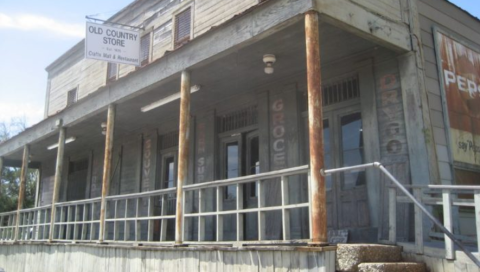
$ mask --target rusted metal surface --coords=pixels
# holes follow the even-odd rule
[[[17,210],[16,222],[15,233],[14,242],[18,239],[19,230],[20,218],[20,211],[23,207],[24,198],[25,192],[26,176],[28,168],[29,154],[30,149],[29,145],[25,145],[23,154],[21,171],[20,176],[20,181],[19,192]]]
[[[177,187],[176,220],[175,244],[180,246],[183,242],[183,185],[186,184],[188,169],[189,144],[190,113],[190,73],[187,71],[183,71],[181,77],[181,90],[180,113],[179,136],[179,147],[178,164]]]
[[[327,210],[326,199],[325,178],[321,175],[321,171],[324,167],[323,123],[322,108],[322,91],[320,47],[320,41],[318,13],[314,11],[310,11],[306,13],[305,20],[306,44],[307,66],[308,102],[309,135],[310,143],[310,148],[311,193],[312,195],[311,212],[312,228],[312,244],[317,245],[324,245],[328,244],[327,233]]]
[[[64,151],[66,128],[60,128],[59,133],[58,146],[57,151],[56,166],[54,180],[54,188],[52,198],[51,219],[50,224],[49,241],[53,241],[54,230],[54,226],[56,211],[55,205],[58,201],[61,181],[63,168]]]
[[[103,170],[102,189],[102,195],[100,215],[99,234],[99,242],[103,242],[104,238],[105,222],[106,197],[108,194],[111,172],[111,167],[113,144],[114,125],[115,119],[115,105],[111,104],[108,108],[107,119],[107,125],[105,145],[104,166]]]

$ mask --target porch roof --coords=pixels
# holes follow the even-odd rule
[[[192,73],[192,83],[202,86],[202,90],[192,95],[192,112],[202,108],[208,102],[213,102],[218,97],[228,97],[246,90],[255,90],[273,82],[280,82],[292,75],[297,75],[305,71],[305,39],[303,21],[303,14],[312,8],[311,1],[303,0],[293,1],[280,0],[268,2],[195,39],[190,43],[143,68],[108,85],[54,116],[46,119],[6,142],[0,145],[0,156],[6,157],[6,165],[12,164],[21,159],[22,147],[26,144],[34,144],[31,148],[32,160],[37,162],[55,158],[56,150],[47,150],[48,146],[58,142],[56,122],[61,119],[67,129],[67,137],[74,136],[78,139],[73,143],[66,145],[66,155],[96,144],[103,145],[104,138],[101,134],[100,124],[106,120],[106,110],[109,104],[117,104],[117,120],[115,126],[116,137],[149,127],[158,126],[164,120],[175,120],[178,115],[178,100],[146,113],[141,112],[139,108],[179,91],[180,72],[188,68]],[[374,51],[378,45],[322,21],[322,28],[322,64],[325,65],[353,54]],[[274,75],[264,75],[262,57],[266,53],[276,54],[277,58]]]

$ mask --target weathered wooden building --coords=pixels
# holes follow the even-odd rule
[[[479,271],[467,255],[469,250],[478,253],[480,201],[478,145],[477,110],[480,87],[480,21],[445,0],[240,0],[222,1],[192,0],[136,0],[107,21],[141,27],[141,67],[85,59],[85,41],[80,42],[47,67],[48,79],[44,120],[0,145],[0,167],[18,166],[40,169],[39,206],[0,215],[0,265],[12,271],[42,271],[58,269],[70,260],[85,264],[78,271],[102,267],[116,271],[128,267],[145,269],[221,271],[231,268],[248,269],[335,271],[335,247],[326,246],[327,227],[331,236],[348,233],[347,243],[391,243],[404,246],[404,258],[426,262],[431,271]],[[411,192],[441,224],[466,245],[467,253],[458,249],[401,189]],[[326,170],[353,166],[335,173]],[[400,183],[392,184],[387,172]]]

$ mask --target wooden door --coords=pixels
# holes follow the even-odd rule
[[[359,105],[351,105],[347,107],[342,107],[324,112],[324,148],[325,168],[329,169],[356,165],[365,163],[363,145],[363,134],[362,119]],[[365,171],[358,171],[353,173],[344,173],[331,175],[326,177],[327,207],[328,229],[347,229],[369,227],[370,223],[369,218],[368,200]],[[308,137],[306,140],[308,151]]]
[[[89,158],[82,159],[73,161],[69,161],[68,170],[68,178],[67,197],[67,201],[81,200],[86,198],[86,193],[88,178],[89,162]]]
[[[366,181],[366,174],[364,170],[359,171],[339,174],[338,173],[334,187],[336,199],[337,228],[342,229],[369,227],[369,216],[368,201]],[[363,133],[362,118],[359,109],[354,108],[352,109],[346,109],[335,112],[333,117],[335,120],[335,141],[336,167],[341,167],[357,165],[365,163],[364,156]]]

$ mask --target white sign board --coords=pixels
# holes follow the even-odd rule
[[[87,22],[86,27],[86,31],[85,54],[86,58],[106,61],[114,63],[128,64],[131,65],[140,66],[140,34],[139,32],[97,24]]]

